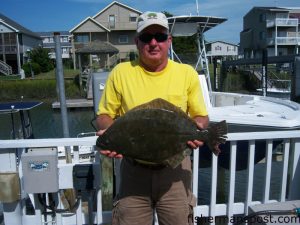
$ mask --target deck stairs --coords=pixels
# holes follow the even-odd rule
[[[80,77],[80,85],[82,89],[86,94],[86,98],[88,99],[92,99],[92,83],[91,85],[92,81],[91,76],[92,70],[90,69],[85,69],[85,70],[81,72]]]
[[[291,81],[290,79],[286,79],[284,80],[280,78],[272,71],[268,71],[267,84],[267,88],[275,88],[279,90],[283,90],[290,91]],[[245,71],[252,75],[253,75],[260,81],[262,81],[262,73],[260,69],[247,69]]]
[[[0,60],[0,73],[5,75],[7,76],[12,74],[12,67],[3,61]]]

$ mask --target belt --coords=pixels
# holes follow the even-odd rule
[[[141,163],[133,159],[134,160],[130,160],[134,166],[136,166],[147,169],[154,170],[160,170],[166,168],[166,165],[160,164],[147,164]]]

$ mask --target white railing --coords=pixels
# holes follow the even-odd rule
[[[12,67],[6,63],[0,60],[0,73],[3,73],[5,75],[11,75],[12,73]]]
[[[228,225],[235,214],[248,214],[248,206],[276,201],[285,202],[287,193],[288,193],[288,199],[299,199],[300,195],[299,191],[300,179],[296,176],[299,176],[300,138],[300,131],[277,131],[275,132],[240,133],[233,133],[228,135],[228,140],[231,141],[230,146],[230,161],[228,197],[227,203],[218,204],[217,201],[218,157],[212,156],[212,173],[210,196],[210,205],[198,205],[195,209],[195,217],[209,217],[213,219],[211,224],[215,224],[214,219],[218,216],[223,216],[229,220]],[[243,140],[249,140],[248,149],[247,184],[245,192],[245,199],[241,202],[235,202],[236,192],[235,193],[236,175],[236,166],[237,142]],[[263,195],[261,201],[253,201],[253,190],[254,186],[259,184],[254,183],[254,167],[255,145],[255,140],[266,140],[266,154],[265,181],[262,187]],[[283,164],[281,173],[277,175],[282,177],[280,187],[279,200],[270,199],[270,187],[272,164],[272,154],[273,140],[279,140],[277,139],[283,140]],[[199,153],[195,151],[194,165],[193,169],[194,173],[193,180],[193,191],[196,196],[198,196],[197,190],[198,190],[198,160]],[[288,181],[288,168],[292,168],[289,174],[290,178]],[[290,190],[286,190],[288,186]]]
[[[281,45],[299,45],[300,41],[300,38],[294,37],[279,37],[275,38],[268,38],[267,40],[267,44],[270,45],[276,45],[274,44]]]
[[[269,197],[270,195],[270,186],[272,166],[272,154],[273,140],[283,140],[283,145],[282,158],[283,165],[279,176],[282,177],[280,185],[279,198],[275,200],[283,203],[287,199],[293,199],[300,198],[299,188],[300,184],[300,172],[299,168],[300,146],[300,133],[298,129],[294,131],[280,131],[268,132],[246,133],[232,133],[228,134],[228,141],[230,141],[230,153],[229,186],[227,196],[227,202],[223,203],[217,203],[217,187],[222,184],[219,179],[218,168],[218,157],[212,156],[211,173],[210,204],[200,205],[195,206],[195,217],[211,217],[222,216],[229,218],[237,214],[248,214],[248,206],[275,201]],[[22,181],[22,172],[17,163],[20,151],[16,150],[21,148],[62,147],[73,146],[74,151],[72,164],[59,163],[59,189],[73,188],[72,171],[73,164],[80,164],[80,156],[77,150],[81,146],[94,146],[97,137],[85,137],[83,138],[34,139],[32,140],[0,140],[0,172],[18,172]],[[237,182],[236,169],[237,141],[245,140],[249,141],[248,150],[247,183],[245,193],[245,200],[237,202],[235,201],[236,193],[235,183]],[[256,185],[254,177],[255,140],[266,140],[266,159],[265,157],[266,168],[264,172],[265,181],[262,187],[264,195],[260,201],[253,200],[253,189]],[[35,215],[25,215],[22,203],[3,203],[5,224],[21,224],[25,225],[34,224],[47,224],[42,222],[42,216],[40,208],[35,209]],[[60,224],[65,225],[74,224],[79,225],[87,223],[87,215],[81,210],[81,201],[75,213],[57,213],[53,224]],[[97,192],[97,211],[93,213],[93,219],[95,224],[103,224],[110,222],[111,212],[102,212],[101,197],[101,188]],[[193,170],[193,192],[198,200],[199,156],[199,151],[194,151]],[[58,208],[63,209],[63,204],[59,201]],[[99,163],[99,158],[96,157],[94,164]],[[24,195],[24,189],[20,194]],[[35,199],[31,195],[31,199]]]
[[[294,19],[282,18],[277,18],[273,20],[267,20],[266,24],[267,28],[272,27],[276,25],[277,26],[298,26],[298,19]]]

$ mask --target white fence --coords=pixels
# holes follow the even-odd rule
[[[228,134],[228,141],[230,141],[230,154],[229,185],[226,202],[222,203],[218,203],[217,196],[217,191],[218,185],[222,185],[218,176],[218,157],[212,155],[210,199],[208,204],[197,205],[195,208],[195,217],[209,217],[214,218],[218,216],[222,216],[229,218],[235,215],[248,213],[248,206],[276,201],[282,202],[288,200],[300,199],[300,165],[299,161],[300,155],[300,130],[294,131],[286,131],[247,133],[232,133]],[[94,146],[97,137],[87,137],[85,138],[36,139],[30,140],[0,140],[0,173],[7,172],[17,172],[22,182],[22,172],[18,165],[18,159],[22,153],[18,148],[52,147],[73,146]],[[42,211],[37,202],[34,196],[31,194],[28,196],[32,199],[35,206],[35,215],[27,215],[24,210],[24,202],[4,203],[3,206],[4,221],[6,225],[33,224],[60,224],[65,225],[74,224],[78,225],[87,224],[89,219],[86,213],[84,213],[81,207],[81,201],[79,201],[79,206],[75,213],[57,213],[54,218],[53,215],[42,215]],[[236,193],[236,169],[237,141],[245,140],[249,141],[248,148],[248,157],[246,189],[244,195],[246,196],[243,201],[235,202]],[[265,181],[261,188],[263,189],[263,195],[260,201],[253,200],[253,187],[259,185],[254,182],[254,163],[256,140],[266,140],[266,154],[265,161],[266,165],[264,173]],[[278,195],[278,199],[270,199],[273,141],[278,139],[283,140],[282,157],[282,168],[277,176],[281,176],[280,189]],[[59,189],[73,188],[72,169],[74,164],[80,163],[78,148],[74,147],[73,161],[72,164],[58,164],[59,172]],[[101,188],[97,192],[97,212],[93,212],[92,219],[95,224],[104,224],[110,221],[111,212],[102,212],[101,197]],[[198,181],[199,175],[199,151],[195,151],[193,163],[193,191],[198,200],[199,197],[198,191],[199,183],[204,181]],[[63,205],[58,199],[57,209],[64,209]],[[96,153],[94,164],[100,163]],[[24,190],[21,190],[21,196],[25,196]]]

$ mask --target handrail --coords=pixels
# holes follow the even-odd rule
[[[4,74],[5,75],[11,75],[12,73],[12,67],[3,61],[0,60],[0,72]]]

